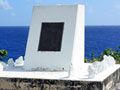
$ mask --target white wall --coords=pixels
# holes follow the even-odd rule
[[[32,69],[33,68],[42,67],[47,68],[56,69],[56,70],[64,68],[67,72],[70,68],[69,67],[72,61],[76,60],[78,64],[83,63],[84,59],[84,13],[84,9],[82,5],[55,5],[53,6],[37,6],[33,8],[33,12],[32,21],[30,28],[29,34],[26,51],[25,60],[25,69],[28,70]],[[61,52],[50,52],[52,51],[44,52],[38,51],[39,40],[41,29],[41,23],[43,22],[64,22],[64,28],[63,35]]]
[[[80,5],[78,7],[76,21],[75,35],[74,38],[73,50],[72,55],[72,60],[71,75],[72,77],[76,77],[76,78],[81,76],[79,75],[82,75],[80,71],[81,69],[81,68],[85,67],[83,63],[84,63],[84,56],[85,42],[85,37],[84,39],[85,34],[85,30],[84,21],[85,17],[84,12],[85,14],[84,9],[84,7]]]

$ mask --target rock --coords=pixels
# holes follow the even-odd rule
[[[14,65],[17,66],[23,66],[24,65],[24,61],[22,56],[20,56],[17,60],[16,58]]]
[[[88,74],[89,72],[88,77],[89,78],[94,78],[96,74],[96,71],[94,66],[92,65],[91,64],[88,68]]]
[[[111,66],[116,64],[115,59],[113,57],[109,56],[109,59],[108,64],[111,65]]]
[[[3,66],[4,70],[7,66],[8,65],[4,62],[0,62]]]
[[[103,60],[101,62],[102,71],[106,70],[108,67],[115,65],[115,63],[116,63],[114,58],[112,56],[108,56],[104,55],[103,58]]]
[[[0,64],[0,71],[3,71],[4,67],[1,62]]]
[[[105,61],[107,60],[103,60],[102,62],[101,60],[101,72],[107,69],[108,67],[108,62]]]
[[[92,63],[92,65],[88,67],[88,78],[91,78],[96,77],[94,76],[101,72],[105,70],[109,67],[115,65],[115,60],[112,56],[108,56],[104,55],[103,58],[104,59],[100,62],[97,61]]]
[[[120,83],[117,83],[115,86],[115,90],[120,90]]]
[[[95,72],[96,74],[102,71],[101,62],[95,61],[97,62],[93,62],[92,66],[95,68]]]
[[[97,62],[93,62],[92,65],[91,64],[88,68],[88,78],[92,78],[96,76],[94,75],[96,75],[102,71],[103,69],[102,62],[101,62],[95,61]]]
[[[8,61],[8,67],[14,67],[14,61],[11,57]]]
[[[112,56],[108,56],[104,55],[104,59],[102,60],[103,70],[105,70],[109,67],[115,65],[115,63],[116,63],[114,58]]]

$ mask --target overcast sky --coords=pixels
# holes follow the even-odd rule
[[[58,4],[84,4],[86,8],[86,11],[85,16],[86,14],[85,23],[87,25],[120,25],[120,0],[0,0],[0,26],[29,26],[31,21],[32,9],[33,6],[37,5],[41,5]]]

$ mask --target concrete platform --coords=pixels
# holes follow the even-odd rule
[[[96,77],[91,79],[87,78],[87,71],[82,77],[77,79],[75,78],[64,78],[69,75],[68,74],[67,72],[35,72],[17,71],[4,71],[0,72],[0,89],[5,90],[109,90],[113,87],[114,87],[117,82],[120,81],[120,65],[114,65],[96,76]]]

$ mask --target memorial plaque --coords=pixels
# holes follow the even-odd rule
[[[55,23],[51,22],[53,23],[49,22],[50,23],[46,22],[43,22],[42,25],[41,29],[39,42],[38,51],[61,51],[62,38],[63,34],[64,24],[63,22],[59,23]]]

